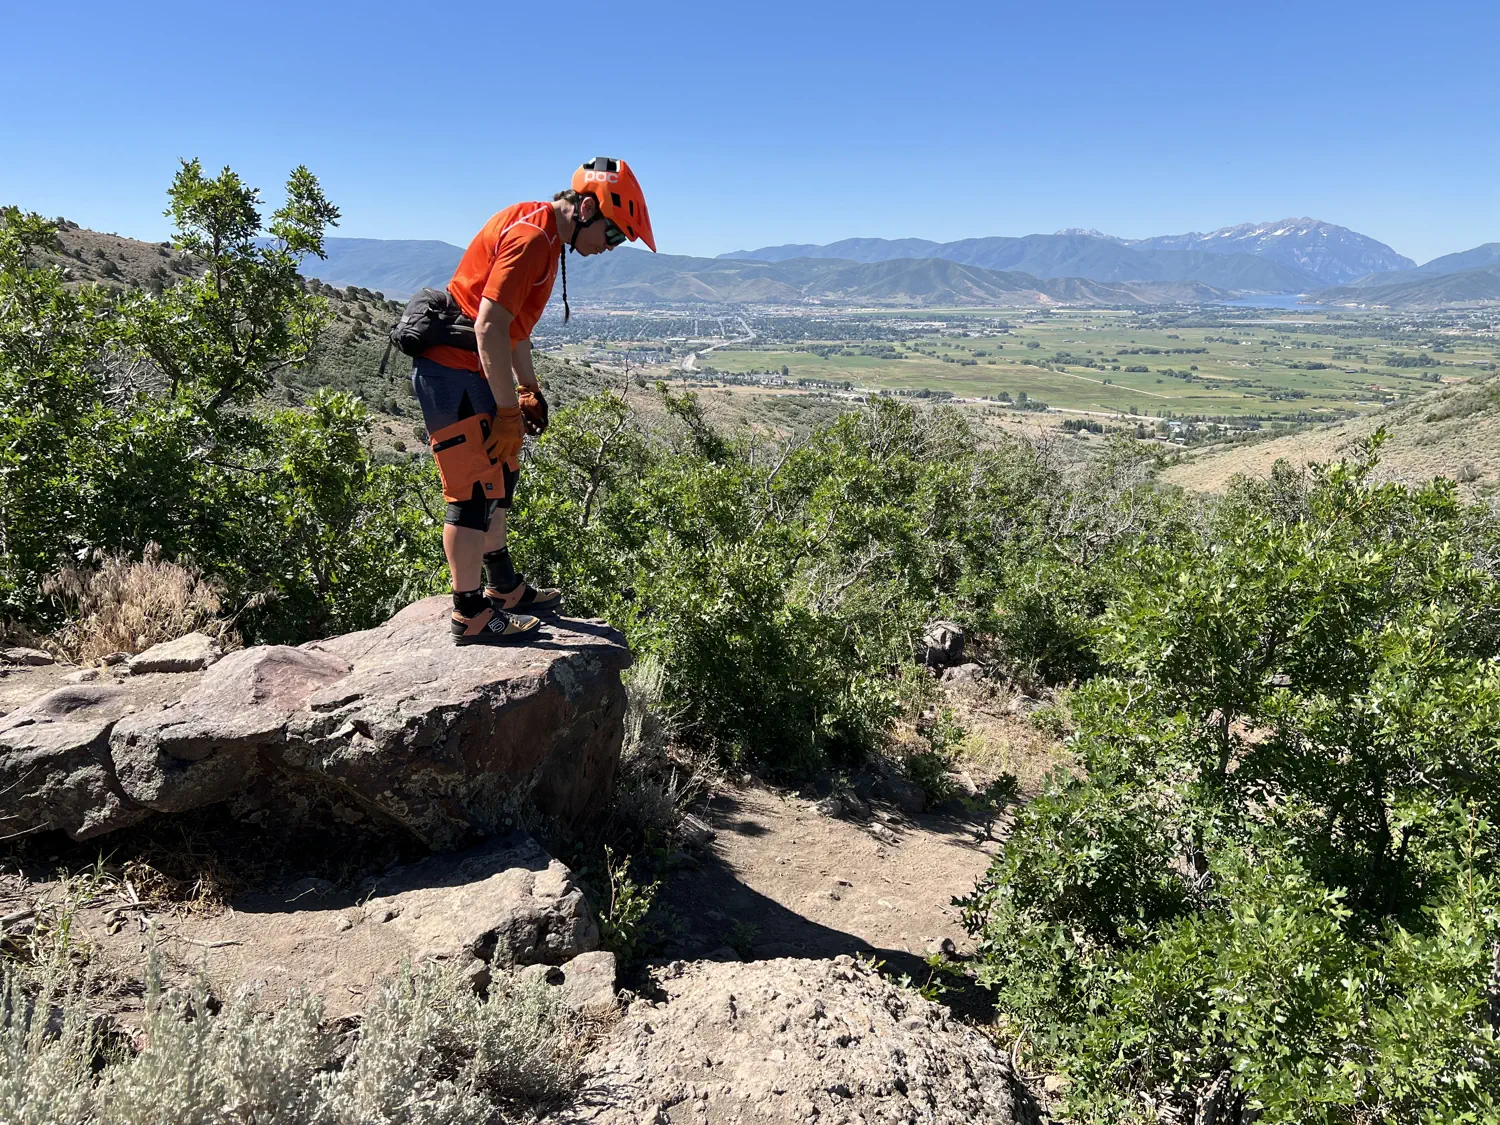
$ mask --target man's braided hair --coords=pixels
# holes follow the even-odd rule
[[[571,314],[567,294],[566,259],[566,246],[560,249],[560,264],[562,281],[564,312],[564,320],[565,324],[569,322]],[[565,189],[554,194],[554,201],[565,201],[571,204],[576,208],[581,200],[581,195],[571,189]]]

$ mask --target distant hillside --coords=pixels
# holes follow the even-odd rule
[[[326,259],[310,264],[310,271],[327,283],[338,286],[356,285],[384,293],[389,298],[405,299],[423,287],[434,285],[446,285],[463,254],[463,249],[441,241],[326,238],[325,243]]]
[[[1416,268],[1414,272],[1434,276],[1493,266],[1500,266],[1500,242],[1490,242],[1466,251],[1442,256]]]
[[[57,233],[63,252],[53,260],[65,269],[69,280],[78,283],[94,283],[119,289],[148,288],[159,290],[177,278],[189,276],[195,271],[192,259],[175,252],[169,243],[150,243],[86,229],[63,218]]]
[[[1100,282],[1078,277],[1041,279],[1021,272],[991,270],[940,259],[897,259],[873,263],[826,259],[798,259],[777,263],[662,255],[628,248],[574,263],[569,280],[574,301],[600,304],[717,303],[800,303],[808,300],[907,307],[964,305],[1022,307],[1043,305],[1128,306],[1209,302],[1223,299],[1228,293],[1205,285],[1172,281]],[[383,343],[382,325],[400,308],[396,302],[424,285],[446,285],[461,250],[440,242],[329,239],[327,260],[312,259],[302,265],[316,291],[329,298],[337,322],[327,363],[367,365],[365,351]],[[64,252],[60,260],[74,279],[128,287],[161,287],[195,270],[191,260],[162,245],[91,231],[70,224],[61,231]],[[353,347],[362,355],[339,358]]]
[[[1464,251],[1442,256],[1422,265],[1410,269],[1369,274],[1354,280],[1351,285],[1364,287],[1392,285],[1411,281],[1500,265],[1500,242],[1492,242]]]
[[[1488,492],[1500,491],[1500,376],[1438,389],[1394,409],[1259,443],[1207,450],[1164,472],[1162,479],[1197,491],[1221,492],[1236,473],[1265,477],[1278,458],[1299,466],[1311,461],[1335,461],[1356,442],[1369,437],[1380,426],[1386,427],[1389,437],[1381,453],[1384,472],[1410,481],[1446,476]]]
[[[1500,302],[1500,264],[1490,267],[1429,277],[1411,276],[1414,271],[1401,271],[1406,280],[1384,285],[1351,285],[1319,291],[1308,298],[1309,302],[1356,307],[1375,307],[1413,310]]]
[[[1216,300],[1226,296],[1222,291],[1189,283],[1100,283],[1081,278],[1043,279],[1020,272],[991,270],[940,259],[899,259],[870,263],[806,257],[778,262],[657,255],[624,248],[609,255],[579,263],[570,274],[570,289],[579,299],[602,303],[702,302],[709,303],[795,303],[810,299],[859,304],[923,306],[960,305],[1041,305],[1059,303],[1099,305],[1135,305]]]
[[[1271,224],[1245,224],[1205,234],[1195,233],[1131,240],[1074,228],[1049,235],[974,238],[940,244],[920,239],[853,238],[823,246],[787,245],[726,253],[722,258],[779,261],[797,257],[841,258],[869,263],[897,258],[935,257],[996,270],[1016,270],[1042,277],[1078,276],[1104,281],[1197,281],[1221,287],[1283,293],[1348,282],[1372,271],[1404,268],[1415,264],[1380,242],[1342,227],[1310,219],[1291,219]]]

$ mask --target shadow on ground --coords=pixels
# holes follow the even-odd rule
[[[787,957],[827,959],[847,954],[881,961],[884,974],[935,994],[959,1016],[986,1024],[995,1017],[991,996],[968,976],[933,972],[924,953],[857,932],[857,921],[847,929],[812,917],[807,906],[829,906],[836,910],[839,904],[812,901],[862,894],[893,910],[886,898],[900,880],[881,871],[890,864],[882,859],[865,861],[850,853],[872,833],[884,829],[899,842],[888,845],[873,836],[872,855],[885,856],[904,847],[935,846],[964,849],[976,874],[989,862],[979,824],[957,815],[920,814],[902,819],[899,833],[878,820],[865,824],[817,819],[773,817],[789,802],[786,794],[757,790],[717,795],[705,812],[720,835],[712,846],[678,858],[665,875],[649,920],[655,938],[643,951],[645,962],[636,967],[634,984],[644,985],[647,964],[675,960],[762,960]],[[808,831],[825,834],[829,870],[848,870],[863,886],[857,891],[849,881],[804,870],[799,879],[794,858],[768,854],[779,845],[805,843]],[[783,901],[747,883],[746,873],[763,883],[778,871],[785,871]],[[935,929],[933,919],[911,917],[909,927],[920,932]],[[952,893],[966,893],[974,886],[971,879],[951,888]],[[960,951],[949,960],[961,968],[966,962]],[[939,888],[939,897],[947,898],[947,888]]]

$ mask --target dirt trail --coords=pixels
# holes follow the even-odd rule
[[[985,837],[984,824],[961,816],[930,813],[907,816],[876,801],[868,822],[824,816],[809,798],[752,784],[715,796],[705,814],[718,836],[690,865],[669,874],[660,893],[660,912],[669,936],[660,956],[681,960],[742,958],[817,957],[872,952],[898,971],[918,971],[928,943],[949,939],[961,953],[971,947],[951,898],[970,892],[1001,844]]]

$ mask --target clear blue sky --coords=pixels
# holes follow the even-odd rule
[[[272,197],[290,166],[307,163],[345,214],[337,235],[466,241],[489,214],[510,201],[550,196],[582,159],[601,153],[627,157],[645,185],[662,251],[705,255],[781,242],[825,242],[851,236],[953,238],[1089,227],[1131,237],[1308,214],[1358,229],[1418,260],[1500,239],[1500,6],[1495,0],[1337,3],[1159,3],[785,4],[443,3],[99,3],[83,0],[63,10],[39,3],[8,4],[3,26],[9,50],[0,75],[0,199],[125,235],[166,238],[163,191],[181,156],[232,166]]]

